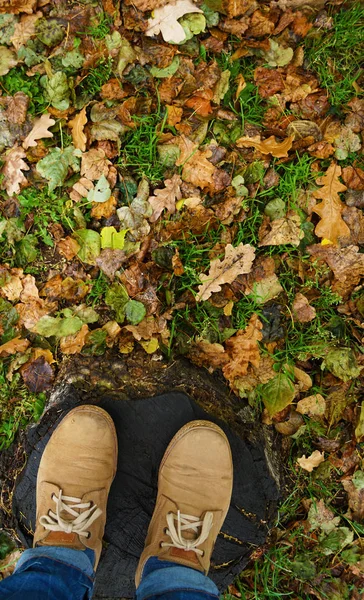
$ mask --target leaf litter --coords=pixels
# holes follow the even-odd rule
[[[55,2],[18,1],[0,3],[0,351],[1,408],[0,449],[10,445],[21,422],[13,417],[22,409],[22,424],[38,418],[63,358],[75,354],[94,355],[140,351],[168,360],[182,354],[226,383],[254,420],[260,420],[280,435],[291,493],[282,503],[280,521],[271,534],[276,543],[255,551],[258,568],[250,564],[228,593],[249,600],[283,594],[303,598],[359,600],[363,589],[363,460],[359,445],[364,439],[363,371],[364,181],[363,141],[364,113],[362,57],[364,11],[360,3],[289,0],[259,4],[253,1],[142,0],[70,3],[63,0]],[[279,575],[273,578],[271,564],[278,564]]]

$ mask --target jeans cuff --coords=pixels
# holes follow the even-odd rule
[[[176,565],[161,569],[155,569],[143,578],[136,592],[136,600],[144,600],[149,597],[163,594],[168,592],[181,591],[203,592],[206,594],[219,597],[219,593],[218,589],[211,579],[198,570],[175,564]]]
[[[68,566],[76,568],[83,572],[86,576],[93,578],[94,574],[93,564],[94,560],[94,552],[91,550],[77,550],[63,547],[51,546],[39,546],[25,550],[18,561],[14,572],[20,569],[27,562],[32,559],[42,557],[56,560],[63,563]]]

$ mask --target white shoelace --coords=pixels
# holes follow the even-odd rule
[[[47,515],[40,516],[40,524],[46,529],[52,531],[62,531],[68,533],[76,533],[80,536],[89,537],[88,529],[95,520],[102,514],[102,510],[90,502],[84,502],[83,504],[79,498],[62,495],[62,490],[59,490],[59,496],[52,494],[52,499],[56,505],[56,512],[50,510]],[[72,520],[64,520],[60,515],[64,511],[74,517],[76,517]],[[83,512],[76,512],[81,510]]]
[[[167,514],[167,520],[168,528],[165,533],[171,538],[171,543],[162,542],[161,547],[174,547],[186,550],[191,550],[200,555],[203,556],[204,552],[197,547],[205,542],[208,537],[210,531],[213,523],[213,512],[206,512],[203,519],[190,515],[182,514],[178,510],[177,514],[171,513],[173,512]],[[198,535],[198,528],[201,528],[200,535],[194,539],[187,539],[182,535],[183,531],[191,530]],[[176,528],[175,521],[178,523]]]

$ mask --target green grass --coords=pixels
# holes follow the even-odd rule
[[[32,187],[27,187],[17,196],[22,209],[21,216],[23,220],[29,213],[33,213],[34,219],[34,223],[32,227],[32,232],[45,244],[49,246],[53,246],[54,242],[48,231],[48,226],[53,223],[59,223],[63,225],[68,229],[73,229],[74,222],[70,215],[71,209],[70,203],[66,196],[53,192],[48,192],[47,188],[39,189]]]
[[[45,99],[44,89],[41,85],[39,81],[41,77],[40,73],[36,73],[31,77],[26,76],[26,69],[23,65],[12,69],[4,76],[0,77],[0,85],[2,90],[8,95],[13,96],[16,92],[23,91],[30,99],[29,107],[28,109],[31,114],[39,114],[45,111],[49,104]]]
[[[159,140],[159,134],[163,132],[165,120],[160,114],[152,114],[139,117],[132,117],[137,127],[125,134],[120,156],[117,165],[124,171],[130,171],[134,176],[141,177],[147,177],[153,183],[162,181],[166,168],[159,156],[157,148]]]
[[[108,14],[103,12],[98,15],[92,19],[92,24],[83,32],[79,35],[85,35],[97,40],[102,40],[110,33],[113,22],[112,17]]]
[[[30,392],[23,383],[19,373],[15,373],[11,382],[6,379],[7,367],[9,361],[4,361],[0,366],[0,451],[8,448],[13,441],[19,427],[25,427],[29,422],[38,420],[42,414],[45,404],[45,393],[34,394]]]
[[[311,31],[305,39],[305,56],[310,68],[317,73],[321,85],[327,90],[331,102],[334,106],[339,107],[347,102],[357,94],[352,84],[360,79],[363,73],[364,37],[364,7],[359,4],[356,4],[350,8],[345,8],[333,15],[333,29],[329,31],[323,31],[319,33]]]
[[[110,79],[112,72],[112,60],[110,56],[108,59],[103,58],[99,60],[95,67],[92,67],[85,78],[77,85],[76,89],[77,95],[80,95],[83,100],[90,98],[91,99],[99,93],[103,85]]]
[[[86,303],[93,306],[98,305],[102,302],[107,291],[110,285],[108,278],[100,271],[99,275],[92,282],[92,287],[90,291],[86,297]]]

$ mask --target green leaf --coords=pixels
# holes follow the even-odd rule
[[[68,67],[72,67],[75,69],[80,69],[82,66],[84,61],[84,57],[79,50],[75,49],[74,50],[67,52],[63,58],[62,59],[62,65],[67,68]]]
[[[87,306],[83,304],[73,309],[73,316],[77,316],[79,318],[85,323],[89,324],[90,323],[94,323],[98,321],[99,317],[98,313],[91,307]]]
[[[66,34],[64,26],[57,19],[47,18],[42,18],[37,21],[36,26],[36,30],[37,38],[44,44],[48,47],[51,48],[58,45],[62,41]]]
[[[71,145],[63,150],[57,147],[50,150],[50,152],[42,159],[37,164],[36,169],[41,176],[48,180],[48,188],[51,193],[56,187],[63,185],[70,167],[76,172],[80,171],[79,157],[82,156],[82,152]]]
[[[69,108],[70,104],[70,98],[71,92],[66,74],[62,72],[57,72],[50,77],[46,79],[45,88],[46,96],[50,103],[53,107],[59,110],[65,110]]]
[[[115,311],[116,315],[116,319],[118,323],[123,323],[125,319],[125,314],[126,306],[129,301],[129,297],[128,293],[126,289],[122,284],[118,283],[113,283],[107,291],[105,297],[105,303],[109,306]]]
[[[99,233],[93,230],[89,229],[80,229],[74,232],[74,236],[77,241],[81,246],[78,252],[77,256],[85,263],[94,265],[96,259],[99,255],[101,251],[101,242]]]
[[[43,316],[38,322],[35,327],[35,331],[39,334],[45,337],[49,337],[54,336],[59,338],[77,333],[81,328],[84,322],[78,317],[68,317],[64,318],[60,317]]]
[[[0,325],[2,329],[6,332],[10,328],[17,323],[19,319],[19,315],[15,308],[13,307],[11,303],[0,297]]]
[[[162,68],[152,67],[150,70],[151,75],[154,77],[159,78],[163,78],[170,77],[175,74],[175,73],[178,69],[180,64],[180,60],[179,56],[175,55],[173,59],[169,66]]]
[[[357,470],[353,476],[352,478],[352,482],[354,485],[356,489],[360,490],[364,489],[364,472],[360,470]]]
[[[354,535],[353,531],[346,527],[337,527],[331,531],[328,535],[322,534],[319,538],[321,547],[325,555],[335,554],[353,541]]]
[[[111,195],[111,191],[110,186],[108,181],[103,174],[96,184],[95,187],[88,192],[87,199],[94,202],[103,203],[109,199]]]
[[[295,391],[294,386],[290,379],[284,373],[280,373],[267,383],[262,385],[260,388],[264,404],[267,409],[270,416],[274,415],[282,410],[287,406],[292,403],[295,395]]]
[[[180,25],[182,25],[186,38],[180,43],[182,44],[191,39],[193,36],[205,31],[206,25],[206,20],[205,16],[201,13],[190,13],[192,14],[187,14],[180,18],[179,21]]]
[[[21,239],[16,245],[16,256],[18,265],[25,267],[30,263],[35,261],[38,255],[37,245],[38,247],[38,241],[35,235],[29,234]]]
[[[231,184],[234,188],[238,197],[243,197],[248,196],[249,192],[247,187],[244,184],[244,177],[241,175],[236,175],[232,180]]]
[[[129,42],[126,38],[121,38],[121,42],[116,70],[120,77],[128,64],[134,62],[136,58],[136,54]]]
[[[129,229],[123,229],[117,233],[115,227],[112,226],[108,227],[104,227],[101,231],[101,249],[107,248],[118,249],[123,250],[125,243],[125,236],[128,230]]]
[[[334,375],[345,382],[351,379],[353,379],[359,376],[361,372],[361,368],[358,367],[357,361],[354,353],[351,348],[337,348],[329,350],[329,351],[321,366],[321,370],[327,369]]]
[[[130,323],[133,325],[136,325],[141,322],[144,318],[146,314],[146,310],[144,306],[141,302],[133,300],[129,300],[125,308],[125,314],[128,321]]]
[[[213,103],[220,104],[221,99],[222,100],[229,89],[229,84],[230,76],[231,74],[229,69],[227,69],[221,73],[221,77],[217,84],[215,88],[213,99]]]
[[[270,46],[270,50],[266,51],[262,51],[262,55],[266,60],[268,65],[274,67],[281,67],[285,66],[292,60],[293,56],[293,49],[289,47],[285,48],[277,42],[271,38],[269,40]]]
[[[106,349],[106,342],[107,332],[102,329],[97,329],[92,331],[88,334],[86,343],[81,352],[82,355],[90,356],[99,356],[104,354]]]
[[[264,213],[273,221],[277,219],[285,217],[287,210],[285,202],[280,198],[277,197],[272,200],[268,202],[264,209]]]
[[[301,581],[307,581],[313,578],[316,574],[316,570],[315,563],[303,555],[298,555],[295,559],[291,564],[291,569],[295,576]]]
[[[0,560],[4,559],[8,553],[9,553],[15,548],[15,544],[7,534],[1,531],[0,534]]]

